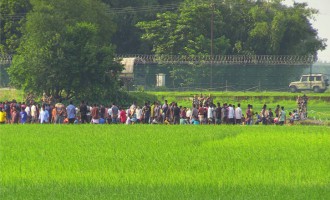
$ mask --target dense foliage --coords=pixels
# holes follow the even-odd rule
[[[261,1],[237,0],[221,1],[213,4],[209,1],[193,0],[186,0],[180,6],[178,12],[171,12],[159,13],[156,20],[140,22],[136,25],[144,30],[143,39],[150,42],[153,46],[153,52],[157,54],[190,55],[197,55],[204,54],[209,55],[212,47],[214,55],[230,55],[234,54],[247,55],[316,55],[317,51],[325,48],[325,41],[317,37],[317,31],[311,26],[310,19],[318,11],[307,8],[307,4],[296,3],[292,8],[281,4],[281,1]],[[212,41],[214,46],[211,46]]]
[[[9,70],[12,84],[17,87],[22,88],[28,92],[33,92],[39,94],[45,93],[52,96],[56,99],[61,98],[69,99],[75,97],[86,98],[90,98],[96,95],[98,96],[114,94],[118,88],[118,73],[122,70],[122,66],[114,61],[114,49],[109,38],[115,31],[115,26],[110,16],[106,14],[104,9],[105,5],[97,1],[90,0],[54,1],[31,0],[33,7],[33,11],[28,14],[20,46]],[[92,11],[89,7],[93,7]]]
[[[14,54],[16,51],[16,49],[19,45],[20,38],[22,34],[21,29],[22,25],[26,22],[24,17],[31,8],[30,1],[24,0],[1,0],[0,3],[0,54]]]

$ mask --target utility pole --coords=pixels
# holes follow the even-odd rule
[[[211,11],[212,9],[211,18],[211,28],[210,32],[212,33],[210,33],[211,39],[211,45],[210,54],[211,58],[210,75],[210,88],[212,91],[213,85],[213,71],[214,55],[213,51],[214,47],[214,43],[213,45],[214,41],[214,15],[215,5],[213,1],[211,4]]]

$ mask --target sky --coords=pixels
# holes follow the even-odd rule
[[[290,6],[294,4],[293,3],[294,1],[296,2],[303,3],[303,2],[307,3],[309,7],[319,10],[319,14],[315,15],[315,20],[312,20],[313,27],[318,30],[318,34],[320,38],[324,38],[328,40],[326,45],[328,45],[324,51],[319,51],[318,54],[318,58],[320,62],[330,62],[330,0],[288,0],[284,0],[284,3]]]

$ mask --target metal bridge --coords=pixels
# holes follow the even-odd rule
[[[218,55],[212,56],[206,55],[196,56],[174,55],[154,55],[132,54],[123,54],[121,55],[116,55],[116,60],[121,60],[124,58],[136,58],[135,61],[136,64],[193,64],[203,64],[238,65],[290,65],[288,66],[297,65],[312,65],[316,60],[314,56],[283,55]],[[12,60],[12,55],[0,55],[0,64],[11,64]]]

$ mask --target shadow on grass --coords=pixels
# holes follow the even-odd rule
[[[243,186],[223,185],[218,187],[213,185],[194,186],[180,185],[160,185],[156,186],[150,185],[131,185],[129,184],[121,186],[102,185],[91,182],[88,184],[79,184],[75,183],[71,184],[63,183],[41,184],[29,184],[9,186],[1,185],[1,199],[282,199],[280,200],[287,199],[328,199],[330,191],[330,186],[313,186],[309,187],[305,186],[297,187],[289,186],[287,187],[275,185],[251,185]]]

